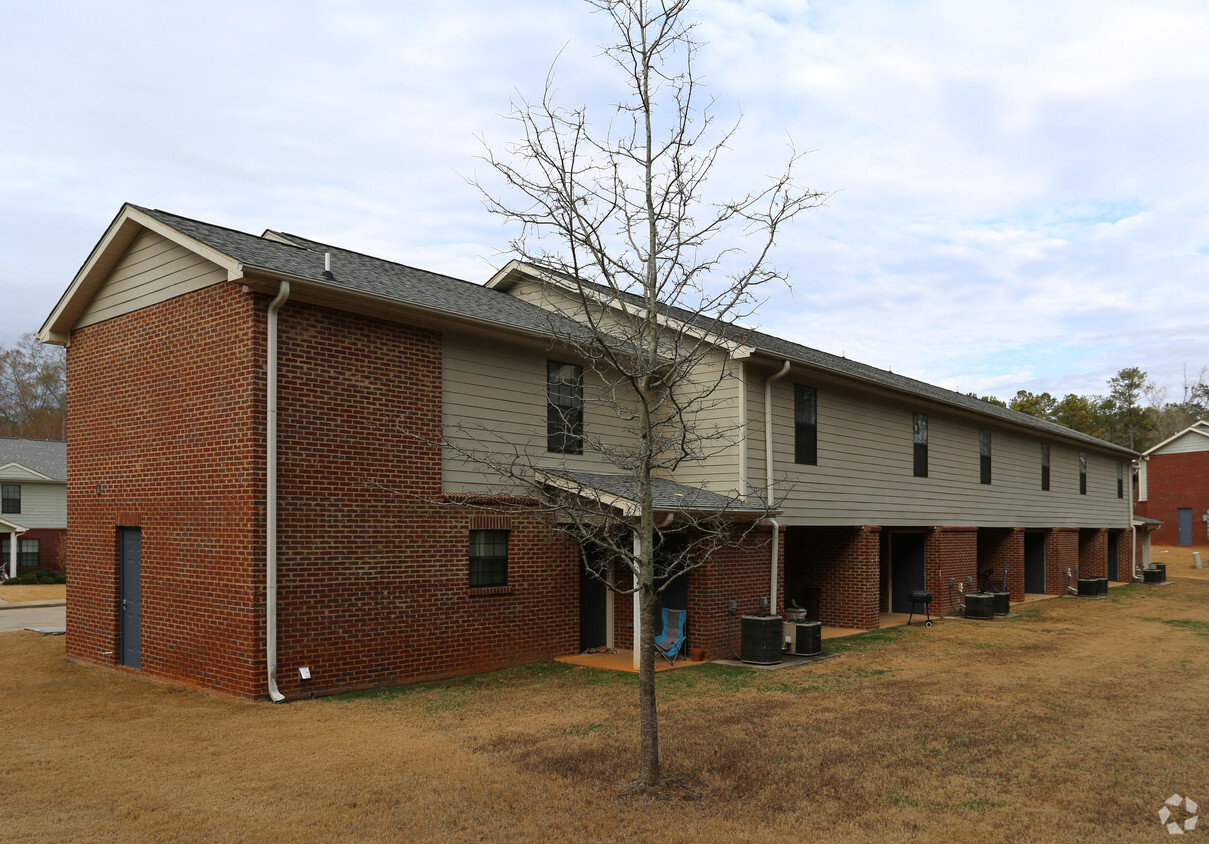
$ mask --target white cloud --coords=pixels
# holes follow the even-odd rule
[[[717,176],[717,190],[733,194],[780,167],[790,136],[799,149],[816,150],[802,161],[802,181],[835,193],[827,207],[809,213],[782,238],[776,261],[795,281],[757,316],[761,327],[797,341],[968,391],[1097,392],[1118,368],[1137,364],[1165,383],[1178,384],[1183,361],[1197,370],[1208,358],[1203,315],[1209,311],[1209,210],[1203,147],[1209,128],[1209,8],[1198,2],[1036,2],[707,0],[699,4],[702,71],[723,124],[743,113],[743,126]],[[606,102],[615,77],[597,53],[608,22],[562,0],[425,4],[336,1],[310,5],[134,2],[115,7],[54,3],[22,7],[8,16],[0,61],[8,126],[0,139],[0,284],[7,306],[0,314],[0,343],[37,327],[125,199],[251,231],[278,228],[473,280],[483,279],[512,234],[487,214],[463,177],[479,171],[477,134],[498,148],[516,132],[502,117],[516,92],[537,97],[556,53],[559,97],[568,105]]]

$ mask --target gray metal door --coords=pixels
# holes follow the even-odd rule
[[[1178,544],[1181,546],[1188,546],[1193,544],[1192,515],[1192,508],[1178,508]]]
[[[141,669],[141,528],[119,528],[120,572],[120,642],[121,665]]]

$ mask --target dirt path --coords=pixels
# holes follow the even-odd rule
[[[905,840],[1060,841],[1167,840],[1156,812],[1173,792],[1209,806],[1209,582],[1180,578],[1170,585],[1116,588],[1107,600],[1058,599],[1030,606],[1017,618],[995,622],[948,621],[846,641],[842,657],[777,673],[713,666],[661,675],[661,729],[666,769],[676,774],[672,799],[651,801],[620,793],[634,766],[636,730],[634,677],[560,665],[546,665],[406,690],[396,696],[270,704],[229,701],[65,661],[62,637],[0,633],[0,706],[11,715],[0,746],[0,831],[5,841],[96,841],[367,840],[834,841]]]

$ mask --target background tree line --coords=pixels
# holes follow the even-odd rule
[[[1079,395],[1071,393],[1060,399],[1047,392],[1037,394],[1021,389],[1007,403],[993,396],[974,396],[983,400],[1037,417],[1139,451],[1143,451],[1186,428],[1198,419],[1209,419],[1209,365],[1204,365],[1194,379],[1185,374],[1179,400],[1171,400],[1167,388],[1157,387],[1140,367],[1124,368],[1106,382],[1109,391],[1104,395]]]
[[[0,436],[58,440],[65,440],[66,385],[65,380],[65,348],[40,344],[32,333],[26,333],[10,349],[0,345]]]

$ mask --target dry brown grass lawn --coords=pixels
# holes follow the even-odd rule
[[[1156,816],[1164,799],[1177,792],[1209,804],[1209,582],[1182,578],[1171,585],[1116,588],[1107,600],[1058,599],[1027,607],[1017,619],[989,622],[946,621],[847,640],[842,657],[777,673],[711,666],[660,675],[665,768],[676,775],[667,799],[636,799],[620,790],[635,767],[635,677],[561,665],[546,665],[362,697],[273,704],[230,701],[65,661],[62,637],[0,633],[0,701],[7,723],[0,749],[0,836],[11,841],[411,840],[789,841],[1125,841],[1168,840]]]

